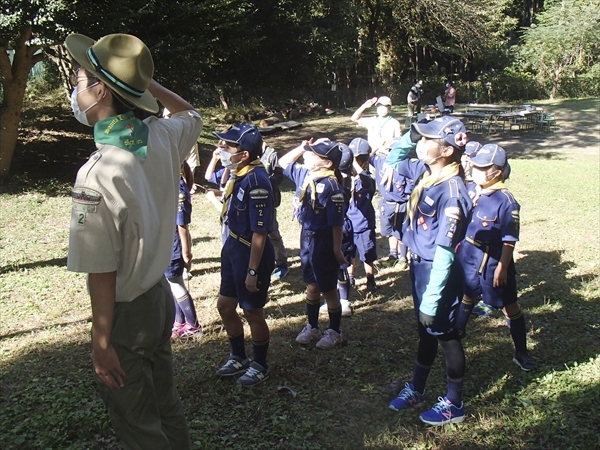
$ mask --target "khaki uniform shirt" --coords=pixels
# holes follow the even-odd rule
[[[116,302],[130,302],[158,283],[171,259],[179,187],[180,167],[197,139],[202,128],[202,118],[196,111],[186,111],[175,114],[169,119],[148,118],[144,121],[149,126],[148,152],[145,160],[128,151],[109,145],[96,144],[98,149],[79,170],[72,193],[72,208],[67,269],[74,272],[95,273],[117,272]]]
[[[385,144],[388,144],[393,138],[402,136],[399,122],[389,116],[385,118],[381,118],[377,116],[372,117],[360,118],[357,123],[357,126],[367,128],[368,131],[367,140],[372,149],[373,150],[377,150]]]

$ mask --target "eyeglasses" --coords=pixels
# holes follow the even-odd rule
[[[95,80],[97,78],[84,77],[80,77],[76,74],[72,74],[69,76],[69,80],[70,82],[72,87],[73,87],[77,86],[80,80],[86,80],[93,79]]]

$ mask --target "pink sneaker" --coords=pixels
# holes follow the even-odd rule
[[[185,327],[186,323],[184,323],[174,322],[172,330],[171,338],[174,339],[178,337],[181,330]]]
[[[203,333],[201,325],[195,326],[192,325],[186,322],[184,326],[180,328],[178,333],[178,337],[183,338],[194,338],[202,336]]]

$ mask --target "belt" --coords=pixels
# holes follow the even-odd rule
[[[485,267],[489,258],[489,246],[479,241],[477,241],[469,237],[465,237],[465,240],[469,243],[476,246],[477,247],[483,251],[484,255],[478,271],[479,274],[482,274]]]
[[[246,237],[244,236],[240,236],[236,234],[230,230],[229,232],[229,236],[249,247],[251,246],[251,238]]]

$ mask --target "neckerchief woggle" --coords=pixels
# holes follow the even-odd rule
[[[228,209],[231,197],[233,193],[234,185],[236,180],[243,177],[251,172],[258,167],[264,167],[263,163],[258,158],[240,169],[236,169],[231,176],[227,182],[223,196],[223,205],[221,213],[221,223],[223,223]]]
[[[435,175],[426,172],[415,187],[409,199],[407,219],[412,230],[412,222],[416,212],[420,197],[424,189],[430,187],[438,185],[447,180],[459,174],[459,167],[458,163],[454,162],[446,166],[445,166]]]
[[[98,122],[94,125],[94,139],[96,143],[111,145],[130,152],[143,159],[147,158],[147,148],[149,129],[145,123],[135,117],[133,112],[131,111],[124,114],[113,116]]]

